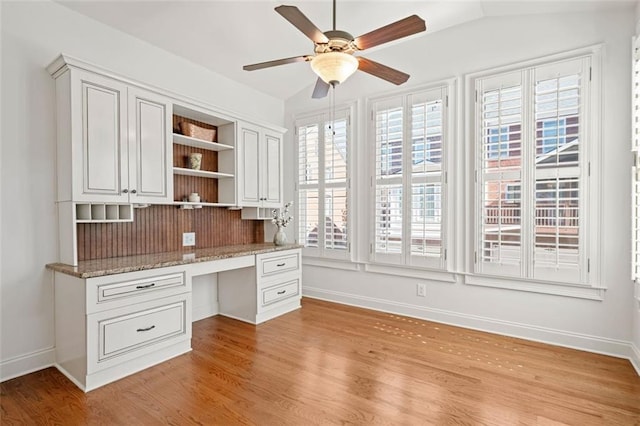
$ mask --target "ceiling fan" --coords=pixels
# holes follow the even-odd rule
[[[360,56],[354,56],[355,52],[360,51],[411,35],[421,32],[426,30],[425,21],[416,14],[377,29],[355,38],[348,32],[336,29],[336,0],[333,0],[333,29],[325,32],[320,31],[296,6],[281,5],[275,8],[277,12],[313,41],[315,54],[287,58],[243,66],[245,71],[250,71],[297,62],[311,62],[311,67],[318,77],[313,93],[312,98],[322,98],[326,96],[330,87],[343,82],[358,69],[397,85],[406,82],[410,76],[400,71]]]

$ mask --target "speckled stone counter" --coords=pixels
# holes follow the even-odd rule
[[[226,246],[186,251],[171,252],[103,259],[84,261],[79,262],[78,267],[60,263],[53,263],[45,266],[49,269],[80,278],[92,278],[102,276],[185,264],[218,260],[249,255],[301,248],[301,245],[291,244],[283,246],[276,246],[272,243],[261,243],[231,246]]]

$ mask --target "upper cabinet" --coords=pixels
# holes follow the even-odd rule
[[[282,133],[248,123],[238,122],[238,167],[239,171],[237,180],[238,194],[238,206],[243,207],[282,207],[283,177],[282,160],[283,156],[282,147],[283,140]]]
[[[172,188],[170,181],[172,161],[171,140],[171,104],[167,98],[143,89],[129,86],[117,80],[68,66],[56,75],[58,135],[58,201],[124,203],[168,203],[173,201]]]

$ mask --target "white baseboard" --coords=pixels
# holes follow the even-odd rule
[[[53,366],[55,359],[55,352],[54,348],[50,348],[43,350],[34,352],[9,359],[0,362],[0,383],[8,380]]]
[[[592,352],[632,360],[632,350],[629,342],[529,325],[443,310],[357,295],[304,286],[303,291],[303,296],[359,307],[431,321],[492,333]],[[636,363],[634,367],[639,371],[639,354],[636,349]]]
[[[640,349],[637,347],[632,343],[631,344],[631,355],[629,358],[633,367],[634,367],[638,375],[640,376]]]

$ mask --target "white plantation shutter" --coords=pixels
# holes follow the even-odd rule
[[[535,69],[533,73],[534,82],[535,156],[535,189],[534,237],[534,278],[581,282],[582,249],[580,232],[581,212],[581,182],[586,183],[587,179],[581,179],[585,168],[581,166],[581,151],[587,133],[583,131],[582,98],[582,88],[587,85],[589,64],[582,60],[574,60]]]
[[[442,267],[444,258],[442,238],[442,191],[443,169],[444,118],[446,90],[442,88],[408,96],[408,104],[411,114],[409,147],[410,151],[409,165],[407,169],[410,173],[410,190],[408,189],[411,201],[410,210],[410,239],[408,252],[410,256],[408,260],[409,265],[421,266]]]
[[[445,246],[443,242],[444,194],[443,185],[445,149],[446,101],[447,87],[428,90],[378,101],[373,104],[372,114],[375,143],[374,207],[372,261],[421,267],[444,268]]]
[[[324,185],[325,189],[325,204],[324,213],[325,221],[324,234],[325,248],[346,251],[348,247],[347,234],[347,200],[347,184],[348,180],[347,153],[348,124],[346,117],[343,116],[333,122],[325,123],[324,159],[325,173]]]
[[[296,209],[298,221],[298,242],[308,248],[318,248],[318,237],[317,233],[319,205],[318,193],[319,183],[319,158],[320,126],[317,122],[306,125],[297,126],[298,146],[298,200]]]
[[[349,140],[349,109],[336,110],[333,120],[329,113],[315,115],[296,121],[298,166],[297,199],[298,236],[297,241],[304,246],[304,255],[334,258],[347,258],[349,252],[348,227],[348,195],[349,173],[348,162]]]
[[[480,156],[479,179],[479,246],[476,253],[477,270],[487,273],[519,276],[521,272],[522,250],[521,238],[522,210],[523,206],[521,193],[522,159],[522,105],[523,99],[522,74],[518,72],[480,81],[478,85],[479,145]]]
[[[632,104],[632,147],[634,159],[634,165],[632,169],[632,278],[636,283],[640,283],[640,37],[634,39],[633,63]]]
[[[401,263],[403,251],[403,155],[404,115],[402,97],[377,103],[374,109],[375,137],[375,195],[374,218],[374,252],[376,260],[392,263]]]
[[[584,158],[588,133],[585,129],[585,105],[588,99],[590,67],[590,57],[582,57],[476,80],[477,101],[476,108],[477,172],[477,246],[474,258],[476,272],[490,274],[579,284],[587,281],[588,265],[584,234],[588,226],[585,201],[588,190],[588,163]]]

